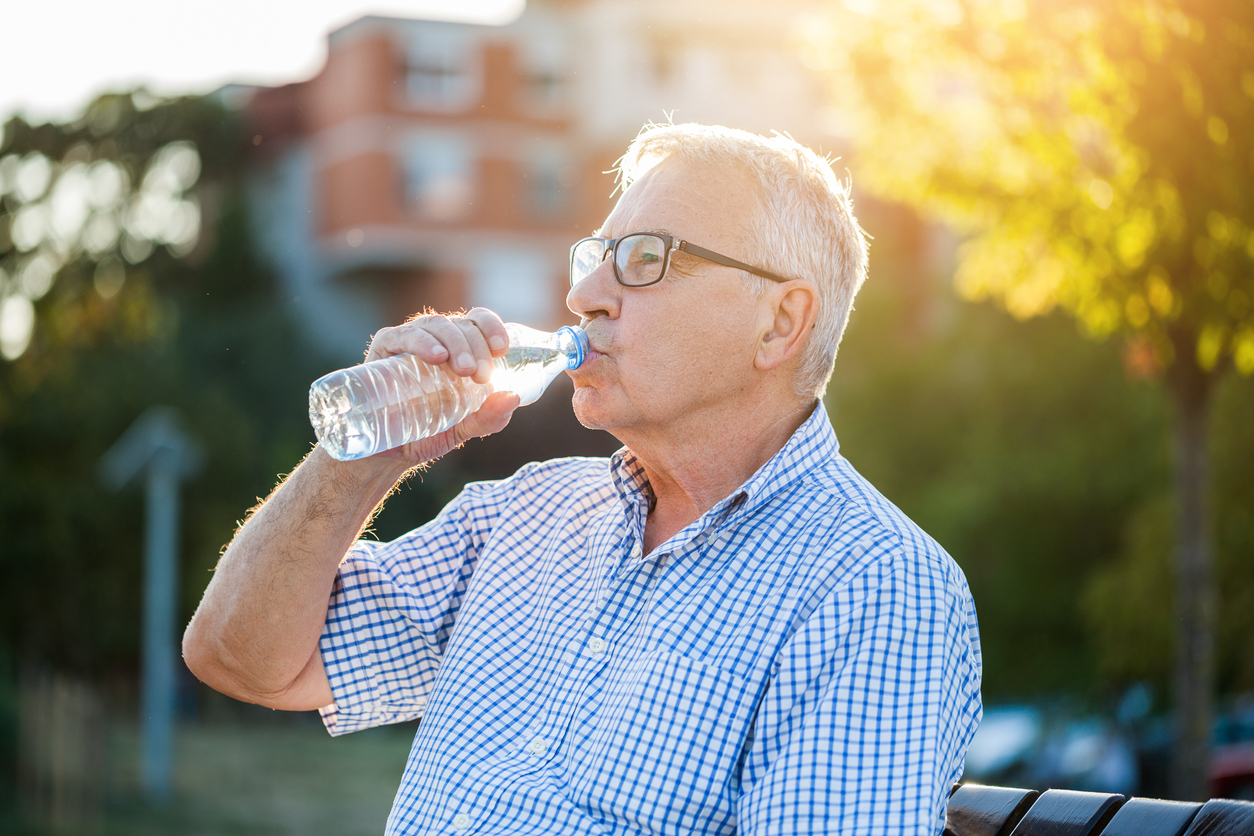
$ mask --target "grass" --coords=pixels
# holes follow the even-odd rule
[[[176,742],[173,801],[162,808],[144,802],[139,782],[137,730],[133,724],[111,727],[106,747],[108,768],[99,826],[88,828],[106,836],[154,836],[161,833],[194,836],[297,834],[301,836],[381,836],[415,731],[412,726],[376,729],[334,739],[306,716],[271,722],[219,722],[180,727]]]

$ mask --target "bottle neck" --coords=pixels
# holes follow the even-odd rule
[[[577,326],[566,326],[559,329],[557,333],[558,343],[558,348],[566,355],[568,363],[568,369],[575,369],[581,366],[587,356],[589,347],[588,337],[583,329]]]

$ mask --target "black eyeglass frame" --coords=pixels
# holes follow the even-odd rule
[[[614,239],[608,239],[591,236],[581,239],[572,245],[570,253],[569,274],[570,283],[572,287],[578,282],[574,276],[576,250],[586,241],[599,241],[604,247],[601,262],[610,257],[616,281],[621,285],[628,287],[648,287],[660,282],[667,276],[673,252],[682,251],[697,257],[720,265],[742,270],[778,283],[783,283],[791,280],[698,246],[664,233],[650,232],[632,232]],[[641,235],[650,236],[661,240],[664,245],[664,256],[661,271],[657,279],[643,284],[628,284],[624,281],[617,261],[613,258],[617,245],[627,238]]]

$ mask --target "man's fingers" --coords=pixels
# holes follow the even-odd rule
[[[474,350],[462,328],[451,319],[443,317],[425,317],[417,321],[422,329],[436,338],[448,353],[448,364],[455,373],[465,377],[475,373],[477,360],[474,354]]]
[[[376,454],[381,457],[409,459],[415,465],[433,461],[471,440],[499,432],[507,426],[514,412],[520,404],[519,395],[511,392],[495,392],[487,398],[478,410],[453,427],[437,435],[421,439],[404,446]]]
[[[401,354],[411,354],[426,362],[436,365],[444,364],[450,358],[450,352],[443,342],[427,328],[413,327],[411,322],[401,326],[383,328],[375,334],[366,357],[367,362]]]
[[[461,376],[473,376],[477,382],[487,382],[491,373],[493,356],[503,354],[508,346],[508,336],[499,317],[487,309],[475,308],[465,316],[451,317],[436,315],[420,316],[400,326],[381,329],[375,336],[367,355],[367,361],[380,359],[399,354],[412,354],[433,365],[446,365],[453,372]]]
[[[493,393],[476,412],[463,421],[464,436],[463,440],[490,435],[501,431],[508,425],[513,413],[520,406],[520,398],[516,393],[503,391]]]
[[[492,354],[487,339],[474,322],[468,319],[457,319],[452,322],[459,328],[470,349],[471,354],[475,362],[473,378],[477,383],[484,383],[488,382],[492,369]]]
[[[443,433],[420,441],[406,448],[406,454],[420,462],[432,461],[473,439],[497,433],[507,426],[514,412],[520,404],[519,395],[511,392],[496,392],[489,396],[477,411]]]
[[[509,339],[503,322],[497,314],[485,308],[478,307],[470,310],[466,315],[466,319],[473,321],[486,340],[493,356],[501,356],[508,350]]]

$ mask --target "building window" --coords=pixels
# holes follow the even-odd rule
[[[537,35],[521,42],[523,70],[525,80],[523,108],[537,115],[550,115],[562,109],[566,102],[568,85],[566,52],[562,40],[555,34]]]
[[[425,134],[412,137],[407,143],[404,154],[405,192],[406,205],[421,218],[434,221],[454,221],[464,219],[471,211],[474,195],[473,161],[468,141],[462,136]]]
[[[479,92],[479,69],[476,64],[472,42],[466,33],[453,28],[431,24],[412,35],[408,46],[406,83],[408,95],[412,103],[420,108],[447,112],[468,110],[474,104]]]
[[[572,202],[572,192],[575,186],[574,170],[564,150],[559,146],[546,145],[533,150],[525,164],[530,206],[545,216],[560,215],[568,209]]]
[[[479,254],[472,277],[469,303],[493,310],[505,320],[533,324],[544,325],[553,318],[555,294],[555,265],[541,253],[520,248],[516,249],[494,249]]]

